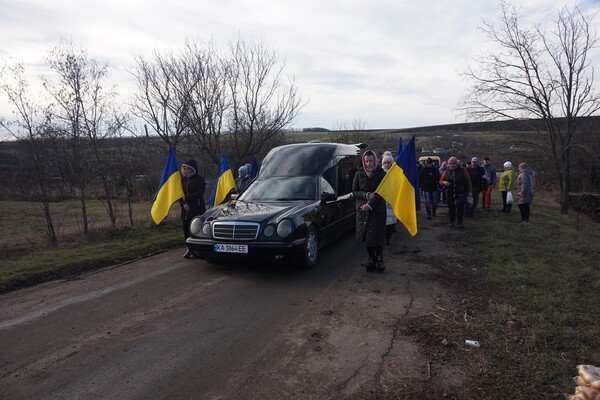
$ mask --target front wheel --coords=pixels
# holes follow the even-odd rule
[[[311,268],[315,266],[317,262],[319,247],[319,238],[316,229],[312,226],[308,228],[308,229],[304,246],[303,263],[303,267],[307,269]]]

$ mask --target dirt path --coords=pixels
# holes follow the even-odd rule
[[[18,394],[52,393],[66,399],[76,393],[94,393],[100,398],[160,398],[173,397],[223,399],[380,399],[471,398],[461,393],[468,378],[463,358],[454,356],[464,348],[459,339],[445,338],[435,323],[446,318],[456,299],[450,292],[444,261],[451,257],[440,237],[448,233],[446,210],[441,208],[436,219],[428,220],[419,212],[419,234],[412,239],[400,224],[392,244],[383,250],[387,268],[384,273],[368,273],[361,265],[366,259],[366,251],[355,246],[351,237],[327,249],[314,271],[277,274],[250,270],[240,266],[230,269],[207,265],[202,261],[181,259],[179,249],[117,268],[110,268],[71,281],[50,283],[4,295],[0,312],[0,333],[5,343],[11,342],[11,351],[0,355],[2,367],[0,398],[21,398]],[[147,364],[144,360],[163,360]]]

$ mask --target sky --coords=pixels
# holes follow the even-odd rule
[[[118,87],[121,100],[126,103],[133,89],[131,72],[138,56],[151,58],[154,52],[178,52],[187,38],[213,42],[221,49],[239,37],[247,41],[262,42],[276,53],[281,63],[285,63],[284,74],[294,77],[303,100],[307,103],[292,125],[296,128],[319,127],[334,129],[344,126],[350,129],[357,120],[367,129],[394,129],[462,122],[454,111],[458,101],[467,92],[469,85],[459,74],[492,45],[480,29],[484,21],[498,23],[500,16],[500,0],[440,0],[425,2],[394,0],[168,0],[0,0],[0,65],[23,62],[34,92],[40,74],[49,72],[44,60],[50,50],[66,40],[98,61],[108,63],[109,80]],[[523,21],[549,22],[555,19],[559,6],[575,4],[552,0],[511,0],[523,16]],[[584,0],[577,3],[583,10],[600,9],[600,0]],[[0,116],[11,119],[6,97],[0,93]]]

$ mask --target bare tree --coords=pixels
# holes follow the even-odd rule
[[[592,116],[600,110],[600,97],[594,87],[594,70],[590,63],[590,55],[599,42],[592,22],[596,15],[586,15],[578,7],[571,11],[565,7],[560,9],[553,30],[546,32],[540,24],[524,29],[520,24],[519,15],[513,6],[506,2],[501,2],[501,22],[498,27],[491,23],[485,23],[483,29],[493,43],[499,46],[498,52],[481,57],[478,61],[478,69],[468,68],[463,75],[475,83],[459,105],[459,111],[470,118],[482,120],[513,119],[529,125],[538,135],[540,149],[552,163],[558,181],[561,213],[568,213],[573,153],[585,132],[581,124],[583,117]],[[540,119],[545,123],[543,129],[529,122],[530,117]]]
[[[33,173],[27,175],[37,192],[36,198],[38,198],[42,206],[46,225],[46,230],[50,243],[55,246],[57,242],[57,236],[50,209],[49,185],[53,163],[50,154],[49,138],[47,134],[47,119],[42,107],[34,102],[28,93],[28,82],[23,78],[24,69],[22,63],[11,67],[5,65],[0,74],[0,87],[7,95],[16,119],[11,122],[0,120],[0,126],[4,129],[23,145],[29,158],[27,167],[24,172],[30,171]]]
[[[249,159],[254,155],[262,154],[281,141],[285,127],[293,121],[302,107],[295,82],[291,79],[285,84],[283,80],[284,65],[280,65],[276,54],[260,43],[250,44],[240,39],[229,46],[229,51],[224,54],[218,50],[212,42],[205,43],[188,39],[182,51],[165,55],[156,53],[151,61],[138,57],[135,75],[139,86],[133,102],[134,114],[147,122],[163,141],[174,148],[182,140],[186,140],[187,151],[194,150],[215,165],[219,162],[222,153],[227,153],[234,165]]]
[[[234,154],[237,162],[247,159],[253,155],[264,153],[283,139],[284,128],[290,125],[303,107],[295,81],[291,78],[284,82],[283,72],[285,67],[284,63],[280,63],[276,54],[261,43],[249,43],[239,38],[238,41],[230,43],[230,75],[228,81],[231,99],[231,106],[228,122],[228,126],[232,136]]]
[[[337,122],[333,130],[327,132],[330,141],[340,143],[359,143],[364,140],[365,130],[365,123],[359,118],[355,118],[352,123],[350,128],[346,122]]]
[[[111,184],[110,153],[101,148],[113,132],[112,128],[113,124],[111,111],[116,92],[110,88],[106,90],[103,86],[107,76],[107,64],[100,64],[82,51],[76,51],[70,43],[62,43],[51,51],[46,61],[56,77],[43,77],[44,86],[55,102],[51,107],[54,129],[64,140],[66,152],[62,158],[68,178],[79,191],[83,222],[83,233],[88,234],[88,223],[86,203],[86,189],[91,181],[95,179],[99,180],[105,196],[105,205],[110,221],[112,230],[116,228],[116,216],[114,210],[114,192]]]
[[[176,148],[187,128],[188,99],[186,94],[182,95],[181,83],[177,80],[182,76],[177,73],[179,60],[178,56],[171,54],[165,55],[155,52],[153,60],[146,60],[140,56],[136,59],[137,65],[133,72],[137,85],[137,91],[133,93],[132,113],[147,123],[156,134],[170,147]]]

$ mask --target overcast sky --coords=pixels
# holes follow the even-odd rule
[[[248,41],[261,41],[274,51],[286,65],[285,73],[295,77],[303,99],[309,102],[293,125],[298,128],[315,127],[336,128],[342,123],[350,127],[355,119],[362,121],[366,128],[403,128],[459,122],[453,110],[458,100],[468,88],[459,73],[490,45],[479,29],[484,21],[496,22],[499,18],[499,0],[438,0],[425,2],[400,0],[123,0],[0,0],[0,63],[23,61],[33,81],[40,72],[48,71],[43,59],[63,38],[95,59],[108,62],[110,81],[118,85],[124,100],[130,95],[131,76],[127,71],[133,69],[135,56],[151,55],[155,51],[181,50],[186,37],[214,42],[221,48],[239,36]],[[553,20],[560,6],[573,3],[551,0],[513,0],[512,4],[519,8],[525,19],[539,22]],[[585,0],[577,3],[584,9],[600,8],[600,0]],[[7,117],[7,100],[1,94],[0,115]]]

